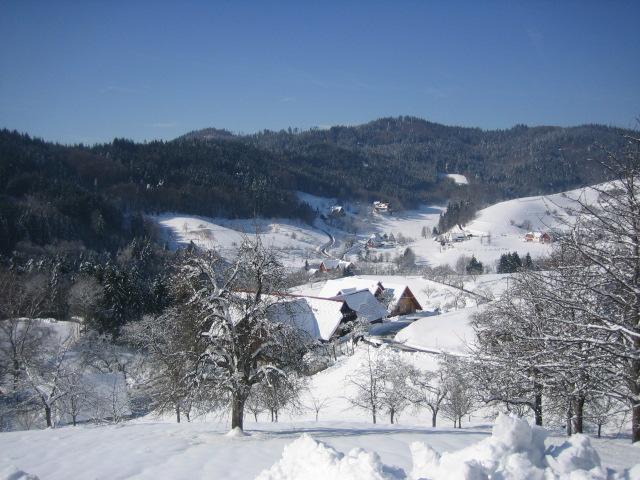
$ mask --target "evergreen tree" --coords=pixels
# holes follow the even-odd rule
[[[466,270],[467,274],[474,275],[482,274],[484,269],[483,264],[477,260],[475,256],[472,256],[472,257],[469,263],[466,267]]]

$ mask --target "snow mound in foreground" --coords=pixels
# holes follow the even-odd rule
[[[7,465],[0,468],[0,480],[39,480],[39,477],[35,475],[29,474],[19,469],[12,465]]]
[[[560,446],[544,447],[546,433],[542,428],[532,427],[523,419],[504,415],[498,415],[491,436],[475,444],[456,452],[440,454],[423,442],[415,442],[410,445],[414,469],[408,475],[401,469],[384,465],[376,453],[356,448],[345,455],[322,443],[316,441],[306,434],[285,447],[281,460],[258,476],[257,480],[286,480],[309,479],[353,480],[368,479],[393,480],[481,480],[488,479],[511,480],[527,479],[540,480],[577,480],[640,479],[640,465],[621,473],[603,469],[598,455],[586,435],[574,435]]]
[[[345,455],[322,443],[316,441],[307,434],[303,434],[302,436],[284,448],[282,458],[269,469],[262,472],[255,480],[327,480],[397,480],[406,478],[403,470],[385,466],[375,452],[368,452],[358,448],[352,450]]]

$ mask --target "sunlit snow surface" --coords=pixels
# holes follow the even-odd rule
[[[295,460],[297,454],[308,454],[310,441],[306,440],[299,444],[301,435],[306,434],[338,452],[346,453],[358,447],[371,454],[361,458],[357,466],[368,468],[368,463],[390,467],[384,471],[397,475],[385,478],[399,478],[402,470],[408,477],[416,466],[413,459],[418,458],[420,467],[435,472],[452,464],[459,468],[472,457],[481,456],[487,463],[494,459],[506,459],[505,452],[525,451],[524,459],[530,457],[530,446],[518,439],[501,446],[499,442],[488,442],[490,427],[458,430],[443,428],[435,430],[414,424],[404,424],[396,426],[334,421],[330,422],[309,422],[248,424],[249,437],[227,437],[228,426],[211,423],[174,424],[170,423],[127,424],[116,426],[94,426],[67,427],[53,430],[5,433],[0,434],[0,472],[23,471],[38,476],[41,480],[100,479],[251,479],[280,462],[286,445],[290,445]],[[604,466],[619,469],[631,467],[638,459],[638,449],[628,444],[628,440],[591,440]],[[448,460],[443,454],[436,467],[413,442],[424,443],[439,453],[459,451],[467,446],[471,449],[450,456]],[[264,473],[263,478],[328,478],[332,480],[370,478],[366,476],[319,476],[313,477],[270,476]],[[304,456],[296,460],[325,468],[322,458]],[[562,445],[566,439],[553,436],[546,444]],[[334,461],[339,455],[319,452],[318,456]],[[564,465],[571,465],[572,453],[559,460]],[[522,465],[516,455],[509,464]],[[512,433],[499,434],[503,439]],[[438,478],[466,478],[462,477],[433,477]],[[378,459],[374,463],[372,451]]]

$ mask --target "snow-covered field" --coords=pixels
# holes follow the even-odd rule
[[[413,447],[418,465],[426,472],[436,473],[448,464],[451,475],[425,478],[489,478],[485,476],[465,477],[459,474],[464,463],[479,459],[489,463],[493,458],[503,460],[504,454],[523,453],[509,461],[520,475],[499,478],[543,478],[525,474],[533,471],[523,460],[531,457],[534,448],[521,438],[523,433],[504,432],[488,444],[490,426],[461,429],[441,428],[433,429],[422,424],[375,425],[359,422],[330,421],[310,422],[297,421],[277,424],[248,422],[249,437],[229,437],[225,435],[227,427],[224,423],[131,423],[114,426],[91,426],[67,427],[54,430],[0,433],[0,479],[15,480],[28,478],[12,474],[19,470],[38,476],[42,480],[99,479],[175,479],[252,479],[279,461],[287,444],[300,465],[308,467],[298,476],[266,475],[262,478],[307,480],[318,478],[345,479],[394,478],[408,478],[415,465],[412,456],[412,442],[425,443],[439,453],[454,452],[469,448],[448,460],[440,459],[440,469],[420,447]],[[620,470],[633,466],[638,460],[638,448],[623,440],[591,439],[592,444],[600,456],[603,466]],[[377,463],[370,455],[360,459],[353,469],[344,468],[342,477],[335,474],[339,456],[327,454],[323,447],[298,440],[304,434],[345,454],[355,448],[380,455]],[[373,476],[365,469],[375,463],[396,468],[388,469],[394,476]],[[592,452],[569,452],[577,465],[584,465],[593,460]],[[563,444],[566,439],[552,436],[546,446]],[[574,476],[570,478],[607,478],[601,477]],[[627,478],[639,478],[637,468],[635,475]],[[566,452],[563,464],[569,463]],[[577,454],[583,455],[575,461]]]

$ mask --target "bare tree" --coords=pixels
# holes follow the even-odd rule
[[[315,413],[315,421],[317,422],[319,419],[319,415],[321,411],[325,408],[331,403],[329,397],[321,396],[317,396],[310,392],[309,397],[309,403],[308,408]]]
[[[373,351],[370,345],[367,344],[365,357],[357,369],[347,379],[348,383],[355,387],[355,394],[347,398],[354,407],[370,412],[374,425],[377,421],[377,416],[382,406],[382,398],[384,385],[383,376],[383,364],[378,358],[377,352]]]
[[[435,372],[427,371],[413,367],[408,371],[409,385],[408,396],[410,400],[417,408],[428,407],[431,413],[432,421],[432,427],[437,427],[437,417],[448,392],[443,369],[439,369]]]
[[[397,417],[403,412],[410,403],[407,393],[408,381],[408,373],[411,367],[409,363],[403,360],[398,352],[390,349],[385,349],[378,355],[378,361],[381,362],[381,376],[382,388],[380,398],[380,406],[390,415],[390,423],[393,424],[397,421]]]
[[[449,356],[445,356],[441,362],[440,367],[444,372],[447,393],[443,402],[442,407],[443,414],[454,422],[454,426],[461,429],[461,422],[463,417],[471,413],[475,409],[474,400],[471,388],[471,384],[466,376],[467,368],[463,365],[459,359]]]
[[[200,325],[189,315],[190,311],[177,307],[170,307],[162,315],[145,317],[140,321],[127,325],[124,330],[124,339],[144,353],[142,364],[143,371],[143,391],[153,399],[153,410],[160,413],[171,411],[175,413],[177,423],[181,422],[181,413],[189,413],[191,401],[199,384],[194,376],[198,363],[206,348],[206,343],[201,334]]]
[[[68,373],[72,361],[69,354],[72,344],[71,336],[51,346],[46,346],[38,354],[24,363],[25,382],[32,399],[38,402],[43,410],[47,427],[53,427],[55,422],[54,414],[59,401],[68,393],[64,388],[64,379]]]

